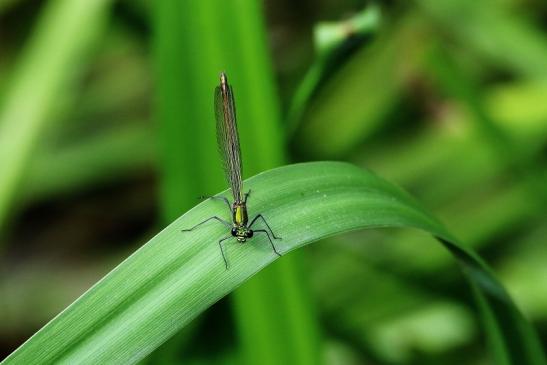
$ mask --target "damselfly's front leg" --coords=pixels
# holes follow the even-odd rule
[[[226,270],[228,270],[228,262],[226,257],[224,251],[223,247],[222,242],[231,238],[232,238],[232,236],[228,236],[228,237],[223,238],[218,241],[221,252],[225,265]]]
[[[252,231],[255,233],[260,232],[260,233],[264,233],[266,234],[268,238],[272,248],[275,254],[276,254],[281,257],[281,255],[277,250],[270,236],[270,234],[267,230],[261,229],[257,230]]]
[[[189,229],[184,229],[180,231],[184,232],[188,232],[193,230],[203,224],[207,222],[212,220],[216,220],[222,223],[228,227],[228,228],[232,228],[232,225],[227,221],[223,219],[216,216],[213,216],[197,224],[191,228]],[[230,238],[232,238],[232,236],[228,236],[228,237],[223,238],[218,242],[225,265],[226,269],[228,269],[228,264],[224,251],[223,247],[222,242]]]
[[[256,221],[260,218],[265,224],[272,235],[273,238],[276,239],[281,239],[281,237],[276,236],[269,225],[266,220],[262,214],[259,214],[253,218],[249,225],[249,228],[251,228]]]

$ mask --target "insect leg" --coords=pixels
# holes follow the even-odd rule
[[[259,229],[261,230],[254,230],[255,234],[257,232],[261,232],[266,234],[268,238],[272,248],[275,253],[276,254],[281,257],[281,255],[277,250],[272,240],[268,231],[263,229]]]
[[[229,201],[226,197],[220,196],[201,196],[198,198],[203,200],[206,199],[210,199],[217,200],[225,202],[231,212],[232,211],[232,207]]]
[[[244,203],[246,203],[248,198],[249,197],[251,193],[251,189],[250,188],[248,192],[244,194]]]
[[[223,219],[216,216],[213,216],[197,224],[191,228],[189,229],[184,229],[180,231],[185,232],[186,232],[194,230],[194,229],[203,224],[213,219],[218,221],[222,223],[228,227],[231,228],[232,226],[229,222]]]
[[[272,235],[273,238],[276,239],[281,239],[281,237],[276,236],[269,225],[266,220],[262,214],[258,214],[258,215],[254,217],[254,219],[250,222],[249,227],[250,228],[251,228],[253,224],[257,221],[257,219],[261,218],[269,230]]]
[[[228,264],[224,251],[223,247],[222,242],[233,237],[229,236],[224,238],[223,238],[218,241],[222,256],[225,264],[226,270],[228,270]]]

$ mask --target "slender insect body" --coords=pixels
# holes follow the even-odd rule
[[[231,228],[231,235],[220,239],[218,243],[227,269],[228,263],[222,245],[224,241],[233,237],[240,243],[244,243],[256,233],[261,233],[266,235],[275,254],[281,256],[273,243],[272,239],[282,239],[274,234],[263,215],[259,214],[249,222],[246,203],[250,192],[242,195],[242,171],[240,149],[235,110],[235,102],[232,89],[229,84],[225,73],[220,74],[220,84],[215,90],[214,102],[217,131],[217,140],[227,180],[230,186],[234,200],[232,204],[224,197],[211,197],[215,199],[224,201],[230,209],[232,221],[231,223],[217,216],[211,217],[189,229],[185,229],[182,231],[190,231],[211,220],[215,220]],[[254,223],[260,219],[268,229],[251,229]]]

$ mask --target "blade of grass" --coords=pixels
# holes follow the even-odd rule
[[[197,196],[210,194],[225,185],[220,166],[215,138],[212,93],[220,71],[226,71],[234,88],[243,159],[244,174],[253,174],[283,163],[283,155],[279,111],[267,49],[261,5],[254,1],[222,2],[212,0],[187,2],[173,1],[158,2],[156,10],[159,110],[162,156],[161,161],[163,214],[169,222],[194,203]],[[317,364],[321,354],[311,301],[305,289],[304,276],[299,274],[299,257],[292,256],[273,266],[239,290],[234,295],[234,310],[244,356],[249,364]]]
[[[265,365],[287,364],[312,365],[321,363],[322,352],[319,342],[320,337],[313,304],[302,265],[302,259],[299,253],[285,258],[262,272],[235,292],[233,298],[235,315],[242,346],[244,361],[250,365],[258,363]],[[233,63],[240,67],[234,68],[236,78],[240,75],[238,114],[241,127],[242,147],[246,170],[252,174],[280,165],[284,158],[280,125],[280,109],[274,86],[272,71],[268,55],[267,42],[263,21],[263,12],[260,2],[252,1],[235,2],[224,14],[235,26],[233,38],[225,40],[235,48]],[[251,152],[245,146],[260,145]]]
[[[216,151],[214,124],[212,109],[212,93],[218,73],[222,68],[220,49],[211,39],[217,34],[215,23],[210,15],[214,13],[211,1],[159,1],[152,5],[153,12],[155,73],[157,81],[157,88],[155,110],[159,126],[158,143],[159,150],[160,194],[160,213],[165,223],[173,220],[182,212],[195,204],[197,196],[206,195],[221,188],[223,181]],[[183,334],[186,328],[142,361],[149,364],[164,363],[168,361],[175,363],[191,342],[193,335]],[[199,327],[199,321],[194,321],[194,327]]]
[[[0,176],[0,227],[4,224],[16,196],[18,185],[35,144],[47,120],[47,116],[64,84],[71,80],[82,61],[83,57],[95,43],[104,25],[110,0],[87,1],[53,0],[47,4],[30,39],[21,56],[0,108],[0,165],[2,169]]]
[[[141,359],[187,324],[201,312],[276,259],[266,239],[257,237],[245,245],[227,244],[226,248],[231,268],[225,270],[217,242],[226,235],[224,226],[216,224],[205,225],[191,232],[181,233],[181,230],[220,212],[222,206],[218,201],[208,200],[198,205],[171,224],[121,264],[7,358],[2,364],[85,363],[133,363]],[[427,231],[437,238],[459,263],[466,277],[474,288],[485,318],[486,329],[494,346],[496,364],[546,364],[545,358],[535,333],[515,306],[505,290],[486,265],[474,252],[461,246],[439,222],[425,211],[407,194],[374,175],[349,164],[333,162],[318,162],[287,166],[262,173],[245,182],[256,192],[255,205],[250,209],[263,212],[284,239],[275,243],[283,254],[321,238],[355,229],[389,227],[411,227]]]

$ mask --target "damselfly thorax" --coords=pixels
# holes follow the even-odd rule
[[[248,215],[247,211],[246,202],[234,202],[232,205],[232,218],[233,226],[231,230],[231,235],[236,238],[238,242],[243,243],[248,239],[253,237],[253,230],[248,227]]]

